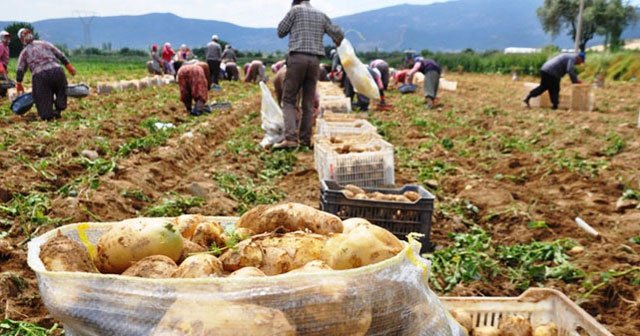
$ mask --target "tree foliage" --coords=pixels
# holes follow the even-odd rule
[[[637,20],[637,15],[636,8],[628,3],[625,3],[621,0],[585,0],[583,18],[582,36],[579,45],[580,49],[584,51],[587,43],[597,35],[604,36],[608,45],[613,49],[618,48],[621,44],[621,36],[624,29]],[[578,23],[578,19],[580,0],[545,0],[543,6],[537,9],[537,16],[543,28],[546,32],[554,37],[565,31],[574,40],[576,39]]]
[[[34,34],[34,38],[38,40],[39,36],[32,25],[30,23],[22,22],[14,22],[5,27],[4,30],[8,32],[11,36],[10,51],[10,57],[18,57],[22,49],[22,45],[17,35],[18,31],[22,28],[29,28],[32,32]]]

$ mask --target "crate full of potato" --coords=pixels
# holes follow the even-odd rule
[[[376,225],[382,227],[391,232],[400,239],[407,239],[407,236],[413,232],[419,233],[423,235],[420,239],[422,246],[422,251],[426,252],[432,249],[430,238],[435,197],[424,188],[417,185],[406,185],[401,188],[394,189],[372,188],[363,188],[353,185],[342,186],[334,181],[322,180],[321,185],[321,191],[320,208],[324,211],[334,214],[341,218],[361,217]]]
[[[286,203],[277,205],[255,207],[239,218],[186,215],[175,218],[139,218],[110,223],[82,223],[63,226],[34,239],[29,243],[28,262],[37,275],[41,295],[51,316],[61,321],[68,335],[253,335],[427,335],[441,336],[462,335],[462,327],[448,314],[436,295],[428,287],[429,262],[418,255],[420,244],[416,241],[402,242],[388,231],[361,218],[343,220],[336,216],[301,204]]]
[[[395,184],[394,159],[394,146],[377,136],[368,136],[366,141],[358,142],[358,137],[332,137],[317,141],[314,147],[314,156],[315,164],[320,180],[333,180],[341,184],[352,184],[363,187],[372,187],[390,185]]]
[[[377,134],[377,128],[366,120],[360,119],[349,121],[329,121],[325,119],[318,119],[316,124],[317,134],[321,136],[329,137],[339,135],[357,135],[370,133]]]
[[[325,112],[342,113],[344,114],[352,112],[351,99],[347,97],[343,95],[331,96],[321,96],[320,101],[320,106],[321,112]]]
[[[456,319],[469,335],[476,336],[571,336],[578,335],[601,336],[612,336],[612,334],[591,316],[562,293],[556,290],[543,288],[530,288],[518,297],[443,297],[442,300],[452,316]]]

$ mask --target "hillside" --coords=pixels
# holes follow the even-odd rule
[[[536,8],[542,4],[542,0],[458,0],[428,5],[400,5],[337,18],[333,21],[342,26],[358,50],[397,50],[409,48],[442,51],[461,50],[469,47],[476,50],[501,49],[512,46],[525,47],[538,47],[554,44],[564,47],[572,47],[571,41],[563,34],[555,40],[543,32],[535,14]],[[182,18],[170,13],[159,13],[135,16],[96,17],[92,24],[92,45],[98,47],[105,43],[111,43],[113,48],[145,48],[154,43],[172,42],[175,46],[184,43],[193,46],[202,46],[208,42],[212,34],[217,34],[237,48],[244,50],[267,51],[286,50],[286,40],[278,39],[274,28],[259,29],[243,27],[225,22]],[[83,28],[78,18],[67,18],[39,21],[33,23],[42,38],[74,49],[83,44]],[[640,24],[627,30],[623,38],[640,38]],[[597,39],[589,43],[593,46],[602,41]],[[363,41],[355,31],[365,38]]]

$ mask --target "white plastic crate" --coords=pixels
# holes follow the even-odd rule
[[[325,142],[316,143],[314,150],[314,154],[315,164],[320,180],[333,180],[342,185],[351,184],[363,187],[375,187],[395,185],[394,164],[394,146],[380,138],[374,138],[366,142],[356,146],[360,148],[369,148],[375,150],[370,152],[339,154],[336,149],[343,146],[345,144],[332,144]]]
[[[371,133],[377,134],[377,128],[366,120],[358,119],[351,121],[328,121],[324,119],[318,119],[316,124],[317,130],[317,134],[321,136],[328,137],[339,135],[357,135]]]
[[[548,91],[545,91],[542,95],[534,98],[531,98],[529,103],[531,107],[536,108],[551,108],[552,105]],[[568,110],[571,106],[571,95],[563,92],[561,92],[559,98],[560,102],[558,108],[563,110],[567,109]],[[525,91],[523,98],[532,90],[539,86],[539,83],[524,83],[524,87]]]
[[[471,315],[474,327],[492,326],[499,327],[500,319],[506,316],[519,316],[527,318],[534,327],[554,322],[558,328],[558,336],[580,336],[584,335],[595,336],[614,336],[592,317],[563,294],[557,290],[549,289],[533,288],[528,290],[520,296],[512,298],[508,297],[441,297],[442,303],[450,310],[459,310],[467,312]]]
[[[456,91],[458,82],[454,81],[450,81],[445,79],[446,78],[440,78],[439,84],[439,88],[443,90],[450,91]]]
[[[350,113],[352,110],[351,99],[343,96],[322,96],[320,100],[320,105],[321,111],[325,112],[342,113]]]

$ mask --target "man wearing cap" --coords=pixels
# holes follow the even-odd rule
[[[580,52],[578,55],[570,54],[561,54],[544,63],[540,71],[541,81],[540,85],[530,92],[523,101],[527,107],[530,107],[529,100],[539,96],[548,90],[553,109],[557,109],[559,104],[560,81],[563,76],[568,73],[573,84],[577,84],[581,83],[575,71],[575,66],[584,63],[586,56],[584,52]]]
[[[9,47],[11,39],[10,34],[6,31],[1,31],[0,34],[0,80],[7,80],[8,67],[10,55]],[[0,88],[0,97],[6,97],[6,89]]]
[[[63,69],[60,65],[61,62],[72,76],[76,76],[76,71],[68,59],[60,50],[50,43],[45,41],[35,40],[31,31],[27,28],[23,28],[18,31],[18,37],[24,46],[19,56],[17,69],[16,82],[16,89],[19,94],[25,92],[22,83],[26,70],[29,69],[32,75],[32,91],[35,104],[41,119],[48,120],[61,117],[61,112],[67,108],[67,97],[66,93],[67,85],[67,79]]]
[[[280,143],[274,145],[274,149],[292,149],[301,145],[310,147],[311,143],[313,111],[313,103],[318,79],[320,59],[325,53],[323,42],[323,34],[328,34],[336,45],[340,45],[344,37],[342,30],[333,24],[327,15],[312,7],[309,0],[294,0],[291,8],[283,20],[279,23],[277,31],[280,39],[289,35],[289,52],[286,63],[287,71],[284,83],[283,104],[283,110],[285,125],[285,139]],[[296,98],[301,87],[303,92],[302,107],[302,115],[298,123],[296,116]]]
[[[219,43],[219,38],[216,34],[212,36],[212,41],[207,44],[206,55],[206,60],[209,66],[210,72],[211,82],[216,85],[218,85],[218,79],[220,71],[220,67],[222,56],[222,49]]]

